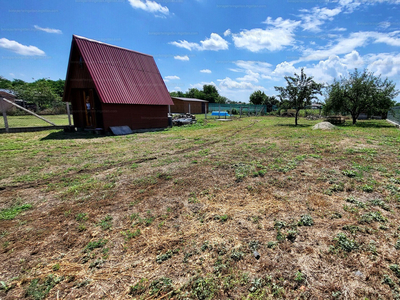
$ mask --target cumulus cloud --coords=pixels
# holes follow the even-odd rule
[[[236,34],[232,34],[232,36],[234,43],[237,48],[243,48],[253,52],[258,52],[262,50],[276,51],[284,48],[284,47],[293,45],[295,41],[293,32],[296,27],[300,25],[301,21],[285,20],[279,17],[275,20],[269,17],[264,23],[270,25],[265,29],[256,28],[249,30],[244,30]]]
[[[202,73],[212,73],[212,71],[208,69],[204,69],[199,71]]]
[[[167,81],[174,80],[178,80],[181,78],[179,77],[174,75],[172,76],[166,76],[164,79],[164,81],[169,82]]]
[[[4,48],[21,55],[30,56],[44,56],[45,52],[34,46],[27,46],[19,43],[13,40],[9,40],[5,38],[0,38],[0,48]]]
[[[153,13],[160,13],[164,15],[168,15],[169,14],[169,10],[167,7],[163,6],[156,2],[155,1],[145,0],[145,2],[144,2],[141,0],[128,0],[131,6],[136,9],[141,9],[148,12]]]
[[[172,45],[189,50],[189,51],[196,50],[202,51],[207,50],[214,51],[225,50],[229,49],[228,42],[219,35],[215,33],[211,33],[210,38],[207,38],[199,43],[189,42],[185,40],[170,42]]]
[[[241,89],[250,90],[259,89],[263,87],[258,86],[254,86],[252,83],[248,82],[243,82],[245,81],[240,82],[230,79],[232,78],[227,77],[224,79],[218,79],[219,83],[220,81],[219,86],[223,89]]]
[[[228,36],[231,35],[231,31],[232,30],[228,29],[224,32],[224,36]]]
[[[174,59],[184,61],[189,61],[189,57],[187,55],[183,56],[176,55],[178,56],[174,56]]]
[[[396,76],[400,75],[400,54],[381,53],[368,55],[365,58],[368,64],[368,70],[375,73],[377,75],[381,75],[384,77],[389,77]]]
[[[36,25],[34,25],[34,28],[40,31],[43,31],[49,33],[62,34],[62,31],[58,29],[44,28],[40,27]]]

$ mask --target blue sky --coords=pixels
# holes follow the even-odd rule
[[[125,0],[11,1],[1,0],[0,59],[0,75],[10,79],[16,78],[29,81],[41,78],[65,79],[71,41],[74,34],[152,55],[155,59],[169,91],[186,90],[193,87],[201,88],[203,84],[214,84],[222,95],[232,100],[248,102],[251,92],[261,89],[268,95],[276,95],[275,86],[285,86],[284,76],[290,76],[304,67],[307,75],[312,75],[317,82],[331,83],[336,78],[346,75],[355,68],[368,70],[393,80],[400,89],[400,0],[288,0],[284,1],[202,0]]]

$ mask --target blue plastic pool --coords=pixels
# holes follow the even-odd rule
[[[210,114],[213,116],[229,116],[227,117],[231,116],[227,113],[229,112],[224,111],[214,111]]]

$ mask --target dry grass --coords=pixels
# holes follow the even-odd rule
[[[399,280],[389,266],[398,262],[400,250],[395,248],[399,237],[400,166],[399,161],[400,134],[398,130],[383,121],[365,121],[356,126],[343,126],[334,131],[317,131],[310,128],[317,122],[301,120],[299,128],[291,126],[293,119],[264,117],[243,119],[224,123],[210,121],[191,127],[120,137],[106,137],[48,132],[3,135],[1,148],[0,207],[1,212],[30,203],[33,208],[21,211],[14,219],[0,221],[0,299],[28,298],[75,299],[267,299],[271,298],[306,299],[391,299],[400,291]],[[304,214],[312,217],[313,226],[299,226],[299,221]],[[261,257],[257,261],[252,253],[256,248]],[[346,234],[347,240],[339,240],[338,233]]]

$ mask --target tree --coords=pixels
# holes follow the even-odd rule
[[[279,104],[279,100],[274,96],[266,96],[266,98],[264,102],[265,107],[266,105],[267,111],[267,112],[271,112],[273,110],[273,106]]]
[[[170,96],[173,97],[185,97],[185,94],[181,91],[172,91],[174,92],[170,92]]]
[[[301,74],[299,75],[295,73],[293,77],[286,76],[284,77],[287,83],[287,87],[274,87],[280,93],[279,96],[282,102],[288,101],[287,102],[290,106],[296,110],[295,119],[295,125],[298,126],[298,114],[300,110],[305,108],[306,105],[310,105],[312,99],[316,99],[317,94],[322,94],[321,91],[324,86],[322,84],[316,83],[313,79],[313,77],[308,77],[304,72],[303,67],[301,70]]]
[[[267,99],[267,95],[263,92],[260,90],[258,90],[254,92],[250,95],[250,103],[254,104],[255,105],[259,105],[264,104],[265,100]]]
[[[349,78],[341,77],[340,80],[335,80],[328,88],[327,93],[328,97],[324,109],[325,114],[333,111],[336,113],[351,114],[353,124],[355,124],[361,112],[363,112],[369,115],[380,114],[380,115],[385,114],[394,106],[395,102],[393,100],[399,93],[399,91],[395,89],[395,83],[387,79],[382,80],[380,76],[376,76],[369,72],[365,69],[361,74],[356,68],[355,71],[349,74]]]
[[[203,85],[203,92],[205,96],[203,100],[206,100],[210,102],[211,103],[217,103],[219,96],[220,96],[218,91],[216,87],[213,85]],[[201,97],[200,99],[202,99]]]

